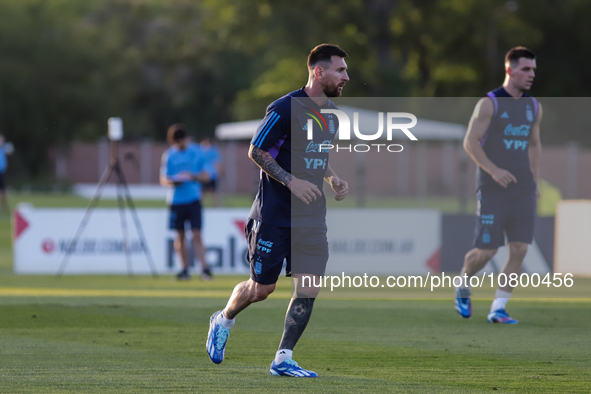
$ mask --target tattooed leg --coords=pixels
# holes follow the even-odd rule
[[[286,349],[293,350],[293,349],[304,331],[307,325],[311,315],[315,299],[302,294],[298,294],[297,298],[292,298],[287,310],[285,321],[284,330],[279,349]]]

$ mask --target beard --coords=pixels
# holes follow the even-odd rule
[[[324,86],[323,89],[323,93],[328,97],[340,97],[342,93],[342,91],[339,91],[338,87],[340,86],[338,85],[334,85],[330,86]]]

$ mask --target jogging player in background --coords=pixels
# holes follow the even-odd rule
[[[193,249],[195,257],[199,260],[202,268],[201,279],[208,280],[212,279],[212,274],[205,258],[205,249],[202,241],[201,230],[202,226],[201,183],[208,182],[211,178],[212,171],[208,166],[206,160],[197,144],[190,142],[187,127],[183,124],[174,124],[168,128],[167,139],[171,146],[163,153],[160,177],[160,184],[171,188],[167,196],[167,202],[170,208],[169,228],[176,230],[177,236],[174,244],[175,250],[179,255],[183,268],[176,278],[180,280],[186,280],[190,278],[189,271],[190,264],[186,239],[185,227],[186,223],[190,223],[193,239]]]
[[[503,85],[489,93],[477,103],[464,140],[464,148],[477,165],[478,202],[477,209],[477,224],[473,249],[466,254],[462,272],[470,278],[483,268],[496,253],[498,248],[505,245],[505,235],[508,241],[509,257],[501,273],[508,275],[521,273],[523,260],[533,239],[537,200],[540,196],[538,180],[541,155],[540,126],[542,118],[542,109],[537,100],[526,93],[532,86],[536,69],[536,58],[533,52],[523,47],[514,47],[506,54],[505,61],[506,76]],[[508,284],[497,289],[487,320],[495,323],[518,324],[517,320],[510,317],[505,307],[514,289]],[[460,315],[466,318],[470,317],[472,311],[469,286],[463,285],[456,289],[455,306]]]
[[[322,187],[324,180],[330,185],[337,201],[343,200],[348,192],[348,184],[337,176],[328,163],[328,149],[321,150],[318,143],[331,144],[338,126],[336,116],[321,113],[321,109],[337,109],[328,97],[339,97],[344,86],[349,79],[345,61],[346,53],[336,45],[322,44],[311,50],[308,59],[309,80],[306,86],[275,101],[268,106],[266,114],[251,142],[249,156],[261,169],[259,189],[251,210],[245,230],[248,244],[248,256],[251,272],[250,279],[236,286],[224,310],[216,312],[211,317],[207,345],[208,356],[215,363],[222,363],[229,333],[237,315],[251,304],[266,299],[274,290],[285,259],[287,261],[286,274],[293,277],[295,290],[287,309],[283,334],[278,350],[270,368],[271,376],[317,377],[316,373],[301,368],[292,358],[293,349],[307,326],[319,288],[304,287],[301,278],[305,275],[312,277],[324,275],[328,256],[328,244],[326,236],[326,202]],[[312,124],[313,141],[307,140],[308,124]],[[307,122],[314,117],[319,121]]]
[[[203,194],[211,193],[212,197],[213,203],[216,207],[222,206],[221,197],[218,189],[220,177],[222,174],[223,169],[222,162],[222,157],[219,149],[212,137],[206,137],[201,141],[200,146],[208,164],[213,171],[212,176],[209,182],[203,184]]]

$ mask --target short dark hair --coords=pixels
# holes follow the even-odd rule
[[[537,56],[531,50],[522,46],[518,46],[513,48],[508,51],[505,57],[505,65],[518,62],[520,58],[525,58],[535,60]]]
[[[312,49],[308,57],[308,61],[307,62],[308,68],[312,68],[316,66],[319,62],[326,62],[331,63],[331,56],[338,56],[342,58],[348,57],[348,54],[337,45],[323,43],[319,45]]]
[[[167,141],[172,145],[188,136],[188,130],[186,125],[182,123],[172,124],[168,129],[167,134]]]

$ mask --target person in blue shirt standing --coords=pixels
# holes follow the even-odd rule
[[[205,258],[205,250],[202,240],[201,232],[202,224],[201,191],[201,183],[208,182],[211,178],[212,173],[201,150],[197,144],[190,142],[187,131],[187,127],[183,124],[173,124],[168,130],[167,138],[171,147],[165,151],[162,157],[162,163],[160,177],[160,182],[163,186],[172,187],[167,196],[167,202],[170,208],[169,228],[177,231],[177,237],[174,244],[175,250],[181,259],[183,270],[176,276],[180,280],[189,280],[189,259],[185,235],[185,223],[189,222],[192,230],[193,240],[193,250],[202,267],[202,279],[207,280],[212,279],[212,274]]]
[[[201,141],[200,146],[208,164],[213,171],[212,179],[208,182],[203,184],[203,193],[212,193],[215,206],[221,206],[220,195],[218,189],[220,176],[223,170],[222,163],[222,157],[219,149],[215,143],[213,138],[207,137]]]
[[[7,167],[7,160],[6,155],[12,153],[12,145],[9,143],[5,143],[5,139],[4,135],[0,134],[0,206],[3,211],[8,211],[9,209],[8,203],[6,195],[6,190],[5,175]]]

